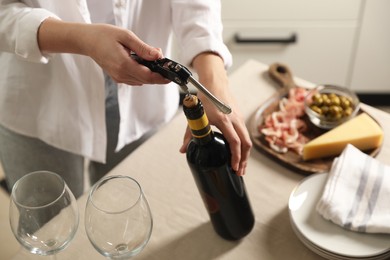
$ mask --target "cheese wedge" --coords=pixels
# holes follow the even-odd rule
[[[382,144],[383,138],[383,132],[381,128],[370,116],[365,113],[362,113],[339,126],[329,131],[305,144],[303,150],[303,160],[307,160],[340,155],[347,144],[351,144],[363,151],[376,148]]]

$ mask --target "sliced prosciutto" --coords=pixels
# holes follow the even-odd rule
[[[259,131],[263,134],[271,149],[279,153],[285,153],[289,150],[293,150],[300,155],[302,154],[303,145],[309,140],[301,133],[306,130],[307,126],[305,122],[301,119],[305,113],[304,110],[304,99],[307,93],[306,89],[298,87],[291,88],[288,94],[288,98],[284,98],[279,101],[279,110],[268,115],[265,119],[263,124],[259,126]]]

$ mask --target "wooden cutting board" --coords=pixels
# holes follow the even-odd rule
[[[257,110],[254,112],[249,121],[249,131],[254,147],[279,163],[295,171],[306,175],[321,172],[328,172],[334,160],[335,156],[326,158],[307,161],[303,161],[302,156],[293,151],[289,151],[286,153],[279,153],[270,148],[263,135],[258,130],[260,125],[262,125],[266,117],[273,112],[279,110],[279,102],[283,97],[287,97],[289,89],[297,86],[293,79],[293,75],[288,66],[278,63],[274,63],[269,67],[268,74],[270,79],[275,82],[281,87],[276,94],[259,106]],[[305,132],[305,136],[312,140],[327,131],[317,127],[312,124],[306,115],[302,119],[305,121],[309,129]],[[380,147],[365,152],[373,157],[377,155],[380,150]],[[360,113],[365,111],[361,110]]]

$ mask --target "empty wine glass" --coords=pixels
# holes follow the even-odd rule
[[[75,198],[63,179],[58,174],[47,171],[37,171],[28,174],[19,179],[12,188],[9,217],[12,231],[19,243],[31,253],[39,255],[51,255],[55,260],[55,254],[65,248],[73,238],[77,230],[79,222],[79,214]]]
[[[153,221],[149,206],[141,187],[139,183],[131,177],[125,176],[110,176],[102,179],[92,187],[87,202],[85,216],[85,227],[89,240],[98,252],[107,257],[113,259],[127,259],[141,252],[148,242],[150,238],[153,226]]]

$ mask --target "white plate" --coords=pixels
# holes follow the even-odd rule
[[[331,222],[324,219],[316,210],[316,205],[322,194],[327,178],[327,173],[318,173],[305,178],[291,193],[289,201],[289,206],[290,220],[300,234],[308,241],[312,243],[316,246],[336,255],[358,258],[368,258],[386,253],[390,250],[390,235],[384,234],[372,234],[349,231]]]
[[[332,260],[358,260],[356,259],[363,260],[382,260],[389,259],[390,255],[390,251],[387,251],[386,253],[373,256],[365,257],[359,257],[345,256],[330,252],[314,244],[310,241],[305,238],[296,228],[294,224],[292,222],[292,227],[294,232],[302,243],[308,248],[314,252],[315,253],[327,259]]]

